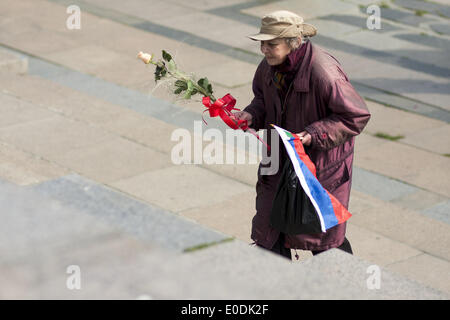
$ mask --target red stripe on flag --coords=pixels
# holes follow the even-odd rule
[[[346,208],[328,191],[325,188],[325,190],[329,196],[333,207],[334,212],[339,224],[346,221],[352,216],[350,212],[348,212]]]
[[[297,135],[295,135],[294,145],[295,149],[301,160],[307,167],[316,178],[316,168],[314,164],[310,159],[308,155],[305,153],[303,145],[301,141]]]

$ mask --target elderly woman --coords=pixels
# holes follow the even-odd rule
[[[370,115],[364,101],[355,91],[338,61],[331,55],[306,39],[316,34],[316,28],[303,22],[301,17],[289,11],[277,11],[263,17],[260,33],[249,37],[253,40],[260,41],[261,50],[265,57],[258,66],[253,81],[254,98],[249,106],[236,114],[237,118],[247,120],[250,127],[256,130],[271,128],[269,124],[275,124],[291,132],[299,133],[307,153],[317,168],[317,177],[322,186],[331,193],[347,208],[350,194],[355,136],[361,132],[369,120]],[[280,161],[279,170],[273,175],[263,175],[260,169],[264,166],[261,162],[258,174],[256,208],[257,212],[252,221],[252,238],[256,244],[291,259],[290,248],[308,250],[315,254],[337,247],[352,254],[351,245],[345,237],[346,223],[339,224],[324,233],[292,235],[283,234],[270,226],[270,214],[280,175],[285,161],[289,161],[284,148],[280,147],[279,153]]]

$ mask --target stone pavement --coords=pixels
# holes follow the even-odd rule
[[[447,297],[442,293],[382,269],[382,286],[376,290],[369,290],[367,286],[367,273],[370,263],[334,249],[302,264],[293,264],[278,256],[259,248],[251,248],[245,243],[228,238],[223,235],[145,203],[136,200],[76,175],[72,175],[49,181],[29,188],[25,188],[0,180],[0,204],[2,208],[2,223],[0,227],[0,248],[2,255],[0,267],[0,299],[231,299],[442,299]]]
[[[134,298],[146,293],[157,298],[205,297],[204,289],[215,292],[210,297],[231,298],[219,288],[229,288],[236,298],[260,297],[265,298],[436,298],[450,294],[450,217],[450,122],[449,94],[449,4],[444,2],[404,1],[384,1],[381,6],[382,30],[368,30],[366,7],[373,2],[364,0],[290,1],[185,1],[24,0],[0,5],[0,109],[0,186],[7,186],[1,207],[16,198],[14,210],[1,210],[5,235],[18,228],[13,238],[3,237],[0,244],[2,279],[1,297],[55,297],[70,298],[91,297]],[[354,249],[355,258],[336,251],[312,258],[309,252],[301,252],[300,263],[289,264],[259,250],[247,248],[241,241],[248,242],[254,205],[257,164],[221,165],[214,164],[174,165],[171,159],[173,133],[178,127],[192,131],[203,110],[198,100],[187,103],[173,100],[164,88],[153,90],[152,67],[146,68],[134,58],[139,50],[157,53],[162,49],[172,52],[183,70],[210,78],[217,94],[233,93],[242,108],[251,100],[251,81],[260,57],[257,44],[244,37],[257,31],[261,14],[278,8],[299,12],[320,31],[313,41],[331,52],[339,59],[357,89],[367,102],[373,117],[364,132],[357,138],[353,188],[350,205],[353,216],[348,225],[348,236]],[[252,266],[271,260],[264,277],[277,268],[289,268],[284,279],[298,279],[298,283],[281,280],[279,297],[243,277],[230,282],[238,270],[251,279]],[[86,282],[93,285],[77,293],[57,286],[66,279],[65,268],[74,263],[68,248],[93,271]],[[176,283],[202,264],[224,276],[212,290],[207,281],[196,289],[189,283]],[[366,270],[371,263],[383,269],[382,291],[370,290],[365,286]],[[72,3],[81,7],[81,30],[68,30],[66,9]],[[37,220],[25,213],[37,208],[36,202],[43,207],[35,213],[45,218]],[[34,192],[54,200],[33,202]],[[214,279],[214,271],[201,274],[194,279]],[[225,129],[223,125],[211,119],[207,128]],[[119,279],[116,284],[108,285],[117,276],[116,271],[131,275]],[[193,134],[193,149],[197,143],[209,144]],[[172,259],[179,262],[182,272],[173,268]],[[352,266],[359,266],[360,274],[351,274]],[[114,270],[101,276],[110,263]],[[245,150],[235,147],[234,151],[250,156]],[[56,220],[59,210],[68,213]],[[308,288],[309,293],[299,291],[298,286]],[[57,201],[56,209],[44,210]],[[309,282],[300,275],[312,274]],[[344,283],[354,283],[347,290]],[[320,288],[332,290],[322,294]]]

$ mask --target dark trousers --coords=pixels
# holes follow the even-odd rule
[[[280,235],[278,239],[270,251],[281,255],[289,259],[290,260],[292,259],[291,254],[291,249],[284,246],[285,238],[283,233],[280,233]],[[353,253],[350,243],[347,238],[344,238],[344,242],[337,248],[350,254],[354,254]],[[313,255],[317,255],[327,250],[320,250],[318,251],[311,251]]]

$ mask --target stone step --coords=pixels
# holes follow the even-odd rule
[[[19,55],[10,50],[0,47],[0,73],[26,74],[28,70],[28,59],[22,55]]]
[[[28,187],[31,189],[54,199],[66,207],[87,214],[113,226],[122,232],[137,238],[144,242],[153,243],[163,248],[169,248],[180,252],[192,248],[217,242],[226,241],[230,237],[215,231],[208,229],[193,221],[177,215],[164,209],[141,202],[132,197],[75,174],[58,178]]]
[[[303,263],[294,264],[265,250],[250,246],[238,240],[193,249],[178,255],[179,250],[193,244],[192,238],[205,240],[205,235],[217,233],[188,223],[179,217],[170,219],[167,212],[158,215],[154,208],[146,208],[134,200],[74,175],[30,187],[21,187],[0,180],[0,203],[3,209],[0,213],[3,222],[0,226],[0,283],[0,298],[5,299],[126,299],[148,298],[157,299],[448,299],[444,294],[382,269],[376,270],[380,272],[380,288],[372,287],[370,263],[335,249],[312,258]],[[79,290],[72,288],[77,283],[70,280],[79,275]],[[184,235],[177,235],[172,232],[176,230]]]
[[[43,250],[50,250],[56,254],[70,247],[103,239],[115,235],[117,231],[94,217],[90,216],[84,212],[74,210],[66,206],[59,201],[24,187],[3,181],[0,185],[0,205],[2,209],[0,213],[2,222],[0,226],[0,248],[2,265],[13,265],[19,262],[32,260]]]
[[[253,296],[247,298],[264,299],[434,299],[447,297],[444,293],[427,287],[380,267],[379,271],[381,276],[380,288],[376,289],[369,284],[371,273],[378,267],[368,262],[337,249],[333,249],[313,257],[301,263],[285,263],[285,259],[264,250],[250,247],[239,241],[219,245],[184,256],[186,260],[192,260],[199,265],[207,265],[209,261],[217,261],[215,271],[225,277],[232,278],[244,287],[252,288]]]

